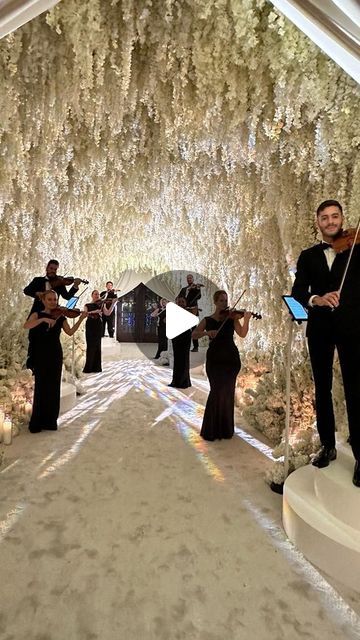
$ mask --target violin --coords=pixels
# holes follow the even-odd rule
[[[360,234],[356,234],[357,230],[356,228],[350,228],[346,230],[341,230],[339,234],[332,240],[332,247],[336,253],[341,253],[349,249],[353,246],[355,239],[355,244],[360,244]]]
[[[70,309],[66,307],[61,306],[57,306],[57,307],[50,311],[49,314],[52,318],[56,320],[60,317],[65,316],[63,317],[74,318],[80,316],[81,312],[79,309]]]
[[[61,286],[68,286],[74,283],[75,277],[71,276],[56,276],[52,277],[49,277],[49,281],[52,287],[53,288]],[[85,279],[78,278],[82,284],[89,284],[89,281]]]
[[[220,320],[224,320],[228,318],[233,319],[239,319],[243,317],[247,310],[245,309],[232,309],[228,308],[221,311],[220,312]],[[258,320],[262,319],[262,315],[258,313],[254,312],[251,312],[251,317],[257,320]]]

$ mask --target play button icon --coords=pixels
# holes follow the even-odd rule
[[[199,318],[183,308],[169,301],[166,307],[166,336],[168,339],[172,339],[197,325],[199,322]]]

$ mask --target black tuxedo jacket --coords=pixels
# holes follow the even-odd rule
[[[34,312],[40,311],[44,308],[43,304],[39,298],[35,297],[37,292],[44,291],[46,290],[46,286],[47,278],[43,277],[35,277],[23,290],[24,294],[34,298],[34,301],[29,315]],[[57,294],[67,300],[76,295],[79,289],[73,286],[68,292],[64,285],[53,288]]]
[[[188,295],[186,295],[186,292],[188,287],[183,287],[180,291],[178,297],[182,297],[186,299],[187,307],[193,307],[198,305],[198,302],[201,297],[201,292],[200,288],[195,288],[189,289]]]
[[[321,243],[301,252],[297,265],[296,277],[292,289],[292,294],[304,307],[308,307],[308,317],[307,336],[315,335],[327,330],[336,331],[338,335],[360,335],[360,245],[355,246],[341,294],[339,307],[332,311],[330,307],[308,306],[309,300],[312,295],[322,296],[326,293],[338,290],[341,282],[350,250],[337,254],[330,270]]]

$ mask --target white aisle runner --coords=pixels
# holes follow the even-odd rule
[[[0,512],[0,635],[3,640],[259,640],[356,638],[357,617],[310,565],[294,552],[274,518],[281,512],[281,498],[264,486],[263,473],[269,460],[240,438],[218,443],[205,443],[198,435],[204,406],[194,400],[201,391],[192,387],[188,396],[167,386],[171,373],[143,359],[106,363],[102,374],[91,375],[84,383],[87,391],[74,410],[62,417],[60,431],[21,435],[13,445],[19,457],[0,474],[1,501]]]

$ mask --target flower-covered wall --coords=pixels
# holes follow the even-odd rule
[[[23,299],[22,288],[33,276],[41,274],[49,257],[58,257],[61,271],[90,278],[92,285],[101,286],[105,278],[115,279],[125,268],[154,270],[192,269],[227,287],[234,297],[246,287],[245,305],[263,312],[264,320],[253,329],[247,343],[254,352],[267,352],[284,339],[285,315],[278,297],[290,287],[289,269],[302,248],[315,240],[314,211],[321,199],[337,197],[343,202],[350,224],[356,220],[360,198],[360,164],[359,87],[266,0],[86,0],[62,0],[54,9],[0,41],[0,166],[1,324],[20,353],[24,347],[21,326],[30,301]],[[3,362],[12,357],[7,339],[0,356]]]

